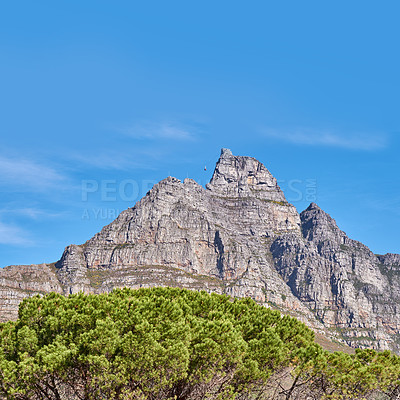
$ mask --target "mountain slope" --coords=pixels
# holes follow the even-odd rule
[[[287,202],[275,179],[262,163],[251,157],[235,156],[227,149],[223,149],[210,183],[204,188],[190,179],[180,180],[169,177],[158,183],[133,207],[122,212],[119,217],[84,244],[68,246],[54,268],[42,266],[43,278],[52,285],[40,285],[33,279],[25,288],[24,294],[49,291],[62,291],[66,294],[81,291],[98,293],[110,291],[115,287],[138,287],[164,285],[208,290],[240,297],[250,296],[262,304],[270,305],[296,316],[314,328],[357,347],[391,348],[397,350],[397,336],[399,332],[399,319],[397,315],[400,293],[397,275],[400,270],[400,255],[375,256],[366,246],[349,238],[337,226],[334,220],[314,203],[299,215],[294,206]],[[6,279],[6,271],[19,271],[22,267],[14,266],[0,272],[3,294],[0,300],[1,319],[15,318],[17,300],[10,303],[13,287]],[[36,271],[39,267],[31,266]]]
[[[314,311],[316,316],[326,327],[337,331],[347,343],[354,347],[365,346],[385,349],[390,342],[390,347],[398,350],[397,343],[400,325],[400,316],[398,312],[400,301],[400,281],[395,278],[400,277],[399,255],[376,256],[363,244],[351,239],[337,227],[336,222],[313,202],[301,215],[302,237],[295,235],[284,235],[277,239],[271,247],[277,269],[296,297]]]
[[[301,234],[299,216],[295,208],[287,202],[275,179],[263,165],[252,157],[234,157],[230,151],[223,149],[212,178],[206,189],[188,178],[183,182],[170,177],[156,184],[146,196],[132,208],[126,210],[115,220],[82,246],[69,245],[57,265],[59,277],[67,293],[74,293],[80,290],[89,291],[94,289],[90,278],[97,271],[104,276],[95,291],[99,292],[123,285],[135,286],[161,284],[160,275],[156,273],[143,274],[139,283],[136,275],[128,278],[133,267],[138,268],[143,272],[143,268],[167,268],[172,278],[179,270],[190,274],[195,281],[199,276],[210,277],[214,281],[203,284],[206,289],[221,291],[234,296],[249,296],[262,303],[269,301],[300,310],[312,320],[313,316],[292,294],[277,272],[268,248],[274,237],[280,234],[291,232]],[[185,286],[185,279],[181,277],[177,282]]]

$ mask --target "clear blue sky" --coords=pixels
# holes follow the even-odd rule
[[[83,243],[113,219],[116,213],[133,205],[154,183],[169,175],[182,179],[188,176],[204,184],[209,180],[222,146],[230,148],[234,154],[254,156],[264,163],[280,182],[289,200],[301,211],[313,200],[333,216],[348,235],[367,244],[375,253],[400,252],[400,189],[399,185],[400,115],[399,109],[400,69],[400,3],[396,1],[174,1],[53,1],[7,1],[0,4],[0,265],[49,262],[59,259],[65,246],[71,243]]]

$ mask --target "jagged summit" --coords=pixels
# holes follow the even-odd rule
[[[305,238],[310,241],[325,241],[328,239],[343,245],[346,234],[338,228],[336,221],[327,213],[320,208],[316,203],[312,202],[307,209],[302,212],[300,216],[302,223],[302,231]]]
[[[210,183],[206,190],[192,180],[186,179],[183,183],[178,179],[169,177],[156,184],[134,208],[125,211],[114,221],[88,241],[82,249],[71,246],[67,247],[60,262],[57,264],[60,278],[69,293],[89,289],[90,281],[84,278],[86,270],[98,269],[121,268],[125,266],[136,266],[159,265],[182,269],[190,273],[204,274],[232,282],[253,268],[261,268],[268,272],[271,267],[264,254],[265,240],[281,233],[292,232],[300,233],[300,220],[295,207],[287,203],[282,192],[269,172],[260,162],[251,157],[233,156],[229,150],[223,149]],[[252,294],[257,297],[265,297],[260,287]],[[237,290],[233,284],[231,291]]]
[[[230,149],[226,148],[222,148],[221,151],[220,159],[226,157],[232,156],[232,151]]]
[[[227,294],[240,297],[248,296],[267,306],[272,306],[296,316],[314,328],[356,347],[390,348],[400,351],[398,338],[400,334],[400,255],[392,254],[377,257],[364,245],[349,238],[337,225],[334,219],[313,202],[299,215],[294,206],[288,203],[276,180],[262,163],[252,157],[236,156],[228,149],[222,149],[212,177],[206,189],[191,179],[179,180],[170,176],[156,184],[135,206],[124,211],[117,218],[84,244],[67,246],[61,258],[55,265],[33,266],[11,266],[0,271],[0,316],[2,320],[16,317],[19,302],[26,296],[53,291],[75,293],[79,291],[99,293],[107,292],[116,287],[176,286]]]
[[[264,165],[253,157],[239,156],[234,156],[230,150],[222,148],[221,155],[217,163],[212,177],[209,184],[205,187],[216,195],[231,197],[256,197],[265,200],[282,202],[286,202],[285,196],[279,187],[276,180]]]
[[[322,210],[315,202],[311,202],[307,209],[303,211],[319,210],[322,211]]]

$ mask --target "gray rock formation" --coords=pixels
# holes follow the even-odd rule
[[[275,269],[271,255],[268,249],[273,237],[290,231],[300,235],[300,218],[295,208],[287,202],[275,179],[263,165],[252,157],[234,157],[229,150],[223,149],[212,178],[205,189],[189,178],[184,181],[169,177],[155,185],[149,193],[133,207],[122,212],[119,217],[82,246],[69,245],[57,265],[58,275],[66,293],[75,293],[81,290],[99,292],[122,286],[152,286],[164,283],[156,273],[139,285],[131,269],[152,266],[168,268],[172,278],[179,270],[191,275],[182,276],[176,280],[179,285],[189,287],[193,284],[184,280],[196,280],[202,275],[204,288],[224,292],[234,296],[249,296],[263,303],[269,302],[302,312],[305,318],[315,321],[314,317],[292,294]],[[96,286],[92,277],[97,274],[103,277]],[[205,277],[212,278],[211,283]]]
[[[1,290],[0,313],[2,320],[16,318],[18,301],[31,294],[55,291],[67,294],[80,291],[98,293],[109,291],[116,287],[142,287],[165,285],[208,290],[240,297],[248,296],[265,305],[276,307],[297,317],[318,330],[354,346],[397,349],[397,338],[400,319],[397,315],[400,293],[400,289],[396,274],[400,273],[400,255],[376,256],[364,245],[348,238],[337,226],[334,220],[314,203],[299,216],[294,206],[288,203],[276,180],[264,166],[252,157],[234,156],[228,149],[223,149],[210,183],[204,188],[191,179],[180,180],[169,177],[155,185],[149,193],[133,207],[122,212],[119,217],[83,245],[69,245],[55,266],[13,266],[0,271]]]
[[[42,265],[28,265],[10,266],[0,269],[0,320],[4,321],[16,319],[18,314],[18,308],[19,304],[24,298],[39,294],[43,294],[53,292],[62,293],[63,289],[56,275],[56,271],[54,265],[40,264]]]
[[[398,337],[400,325],[400,315],[397,308],[400,303],[400,282],[397,278],[400,274],[400,265],[395,265],[400,259],[398,255],[389,254],[384,256],[376,256],[363,244],[348,238],[346,234],[337,227],[336,222],[313,202],[301,215],[302,236],[287,234],[281,236],[275,240],[271,247],[277,270],[291,289],[293,294],[312,310],[325,327],[353,347],[373,347],[379,349],[391,348],[398,352]]]

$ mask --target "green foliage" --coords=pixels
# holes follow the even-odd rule
[[[313,333],[303,324],[292,318],[258,305],[250,299],[232,299],[226,296],[169,288],[114,290],[111,294],[91,295],[78,294],[65,297],[54,293],[43,297],[37,296],[26,300],[20,305],[18,322],[1,325],[1,343],[0,360],[1,380],[0,391],[6,398],[31,399],[47,398],[52,399],[71,398],[88,399],[112,398],[117,399],[179,399],[200,398],[206,393],[209,398],[233,399],[240,393],[250,393],[259,383],[267,380],[275,370],[290,366],[299,355],[299,351],[313,342]]]
[[[230,400],[279,399],[293,399],[308,395],[312,398],[343,399],[360,398],[378,390],[391,398],[399,393],[400,359],[389,352],[378,353],[371,350],[357,350],[355,355],[327,352],[314,342],[314,333],[296,319],[258,305],[252,299],[234,299],[224,296],[173,288],[136,289],[115,290],[110,294],[92,295],[77,294],[66,297],[54,293],[42,297],[38,296],[23,301],[20,306],[18,321],[0,324],[0,397],[7,399],[33,400],[96,399],[153,400],[169,399],[182,400],[213,399]]]

